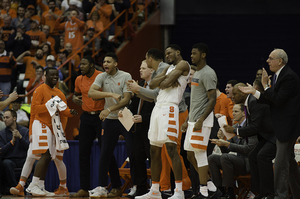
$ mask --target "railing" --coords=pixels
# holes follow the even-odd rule
[[[133,16],[131,20],[128,20],[129,9],[124,10],[112,21],[100,32],[94,35],[94,37],[85,44],[79,49],[71,56],[61,65],[56,69],[59,70],[67,64],[69,64],[68,68],[69,70],[69,77],[65,78],[63,82],[68,82],[66,81],[70,80],[68,83],[69,90],[71,87],[71,78],[72,68],[71,61],[77,54],[81,54],[81,59],[83,56],[83,49],[92,42],[93,42],[92,58],[93,57],[94,57],[103,50],[99,48],[99,50],[95,52],[95,39],[99,37],[104,32],[109,29],[112,24],[115,24],[115,35],[108,41],[112,41],[117,42],[117,38],[120,34],[124,33],[124,37],[127,41],[128,39],[128,32],[127,30],[128,26],[128,22],[135,22],[134,24],[135,32],[138,28],[138,14],[142,12],[143,11],[145,11],[144,20],[145,23],[148,19],[148,12],[149,0],[145,0],[145,4],[144,8],[138,11],[138,0],[134,0],[131,2],[131,6],[135,8],[134,10]],[[125,14],[125,21],[120,31],[119,32],[117,28],[118,24],[118,19]],[[31,92],[32,94],[36,88],[44,82],[42,80],[37,86],[30,90],[27,94],[23,95],[19,95],[19,97],[26,97],[30,96]],[[155,0],[154,7],[154,12],[157,8],[157,0]],[[30,101],[30,99],[27,100]]]

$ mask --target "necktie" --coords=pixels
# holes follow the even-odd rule
[[[277,77],[276,72],[273,76],[272,85],[273,89],[274,88]]]
[[[246,120],[245,123],[246,121],[245,126],[249,125],[248,124],[247,113],[247,106],[244,106],[244,111]],[[249,137],[245,136],[245,139],[248,144],[248,138]]]
[[[140,115],[140,113],[143,103],[144,100],[142,99],[140,99],[140,103],[138,109],[138,115]],[[147,85],[147,83],[145,80],[144,87],[145,89]]]

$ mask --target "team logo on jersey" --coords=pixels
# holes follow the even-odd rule
[[[195,86],[199,86],[199,79],[195,78],[193,78],[192,81],[191,85]]]
[[[120,82],[118,82],[118,86],[120,86]]]

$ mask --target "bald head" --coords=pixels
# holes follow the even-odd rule
[[[72,48],[73,48],[71,43],[66,43],[65,46],[65,50],[67,50],[70,55],[72,52]]]
[[[233,88],[232,92],[233,96],[233,101],[236,103],[244,103],[248,95],[249,94],[244,94],[244,93],[240,91],[238,87],[248,87],[243,83],[240,83],[236,84]]]

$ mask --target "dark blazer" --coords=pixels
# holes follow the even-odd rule
[[[258,134],[266,140],[271,142],[275,144],[276,142],[275,132],[271,121],[269,105],[265,104],[258,103],[256,98],[251,94],[250,94],[248,99],[247,112],[247,126],[243,127],[238,130],[240,136],[244,137],[247,136],[257,135]]]
[[[300,80],[298,76],[290,67],[286,65],[280,73],[274,86],[266,90],[259,98],[259,102],[266,103],[270,105],[271,118],[274,128],[277,139],[281,142],[285,142],[292,139],[296,139],[300,134]]]
[[[222,153],[236,152],[242,157],[243,157],[246,163],[246,168],[247,172],[250,172],[250,166],[248,156],[250,152],[254,149],[258,142],[257,135],[248,137],[248,142],[247,144],[246,139],[242,138],[243,139],[239,140],[238,136],[235,136],[229,140],[230,144],[228,148],[226,147],[220,147]]]
[[[144,132],[148,132],[152,110],[155,104],[154,102],[149,102],[145,100],[144,99],[143,104],[140,113],[140,114],[142,117],[142,123],[138,123],[134,125],[133,126],[132,130],[136,130],[138,132],[142,131]],[[135,95],[132,99],[132,101],[130,105],[129,106],[130,111],[134,114],[132,115],[136,115],[138,111],[139,101],[140,103],[140,98]],[[143,80],[139,82],[139,85],[143,87],[145,82],[145,80]]]
[[[16,139],[16,141],[13,146],[10,141],[12,140],[12,134],[11,130],[7,127],[1,131],[0,132],[0,155],[3,159],[22,158],[26,158],[29,145],[29,132],[28,128],[18,125],[17,124],[17,129],[20,133],[22,135],[22,139]]]

